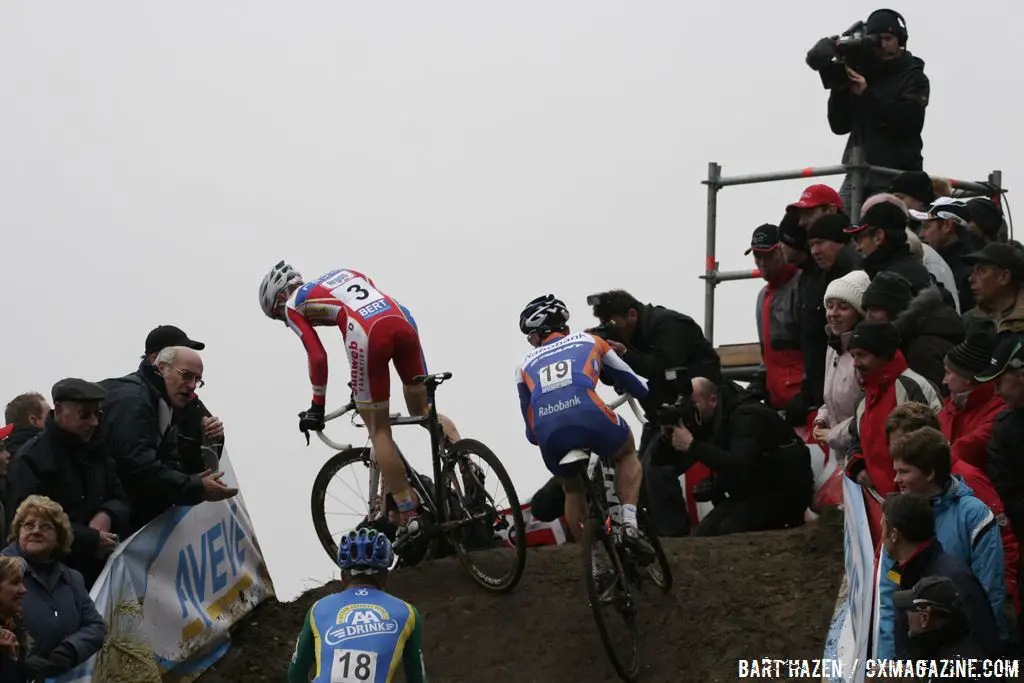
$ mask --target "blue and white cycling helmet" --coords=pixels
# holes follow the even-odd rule
[[[519,323],[521,332],[526,335],[536,332],[540,333],[563,330],[569,318],[569,311],[563,302],[552,294],[548,294],[534,299],[528,304],[520,314]]]
[[[388,572],[394,561],[394,553],[390,542],[386,535],[372,528],[364,527],[342,536],[339,542],[337,562],[341,569],[352,574],[362,574]]]

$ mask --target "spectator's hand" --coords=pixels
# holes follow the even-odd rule
[[[13,659],[17,659],[19,654],[19,644],[16,635],[10,630],[0,628],[0,653],[9,658]]]
[[[672,447],[677,451],[684,453],[688,451],[693,443],[694,439],[693,434],[685,427],[680,425],[672,428],[671,441]]]
[[[97,549],[96,556],[99,559],[104,559],[110,555],[116,548],[118,544],[118,536],[112,533],[105,531],[99,531],[100,541]]]
[[[622,343],[617,341],[609,340],[608,343],[611,347],[620,357],[625,354],[627,350],[626,345]]]
[[[224,426],[220,419],[216,417],[208,417],[203,417],[202,424],[205,436],[213,440],[218,440],[223,438],[224,434]]]
[[[325,425],[324,417],[325,415],[324,407],[313,403],[308,410],[300,414],[299,429],[303,432],[316,431],[321,431]]]
[[[89,528],[102,532],[110,532],[112,528],[112,521],[110,515],[105,511],[98,511],[88,523]]]
[[[33,655],[26,658],[25,666],[33,675],[39,678],[51,678],[68,671],[75,663],[75,654],[72,648],[62,643],[55,648],[46,656]]]
[[[873,483],[866,469],[860,472],[857,476],[857,483],[862,486],[867,487],[872,487]]]
[[[850,89],[853,94],[859,96],[863,94],[867,87],[867,82],[863,76],[849,67],[845,67],[850,81]]]
[[[204,500],[212,502],[226,499],[235,496],[239,489],[225,485],[220,479],[224,476],[224,472],[215,472],[209,469],[200,474],[204,490]]]
[[[829,429],[820,423],[815,423],[814,427],[812,431],[812,435],[815,440],[819,442],[826,442],[828,438],[829,433]]]

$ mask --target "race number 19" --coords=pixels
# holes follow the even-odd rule
[[[347,649],[334,651],[334,658],[331,673],[330,683],[368,683],[376,680],[377,652],[372,652]]]
[[[561,360],[544,367],[540,369],[539,376],[542,394],[553,390],[572,384],[572,360]]]

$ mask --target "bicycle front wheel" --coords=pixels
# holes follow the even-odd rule
[[[370,456],[370,448],[351,448],[334,455],[324,464],[314,480],[311,494],[310,505],[314,528],[322,546],[333,562],[337,562],[338,544],[341,535],[366,524],[375,525],[386,521],[380,514],[382,501],[375,501],[379,484],[379,471]]]
[[[619,556],[616,551],[610,530],[604,527],[605,522],[592,516],[584,522],[581,547],[584,573],[589,601],[604,648],[616,672],[624,682],[635,683],[640,669],[639,640],[636,619],[636,610]]]
[[[476,584],[493,593],[504,593],[513,589],[521,578],[526,562],[526,530],[521,508],[514,486],[502,463],[487,446],[473,439],[462,439],[451,447],[442,473],[445,513],[442,529],[457,553],[460,562]]]

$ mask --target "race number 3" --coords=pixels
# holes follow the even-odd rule
[[[334,650],[334,656],[331,673],[330,683],[370,683],[376,680],[377,652],[346,649]]]
[[[539,371],[539,376],[542,394],[560,388],[572,384],[572,360],[561,360],[544,367]]]
[[[349,306],[357,309],[368,305],[382,299],[383,295],[364,278],[358,277],[346,280],[331,290],[331,294],[339,299]]]

